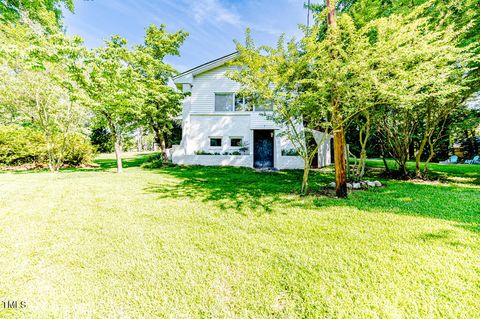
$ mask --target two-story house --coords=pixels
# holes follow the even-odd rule
[[[240,90],[240,84],[226,76],[226,72],[234,68],[226,63],[235,58],[237,53],[234,53],[201,65],[176,76],[173,80],[177,87],[191,94],[184,101],[182,116],[182,144],[172,148],[172,161],[179,165],[237,166],[261,168],[294,169],[302,169],[304,164],[301,156],[296,156],[292,143],[282,133],[282,128],[267,116],[272,111],[266,106],[249,105],[245,98],[236,93]],[[314,165],[323,166],[330,164],[330,138],[320,147],[318,159]]]

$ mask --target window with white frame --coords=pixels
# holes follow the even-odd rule
[[[249,97],[245,95],[239,94],[235,94],[235,111],[240,112],[245,112],[252,111],[253,108]]]
[[[241,137],[230,137],[230,146],[233,147],[242,147],[243,145],[243,138]]]
[[[215,93],[215,112],[248,112],[253,110],[253,106],[249,97],[241,94],[231,93]]]
[[[221,147],[222,145],[222,138],[220,137],[210,137],[210,147]]]
[[[218,112],[230,112],[234,111],[234,106],[235,94],[233,93],[215,93],[215,111]]]

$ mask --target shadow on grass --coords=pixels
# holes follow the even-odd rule
[[[60,173],[79,172],[102,172],[111,170],[116,169],[117,165],[114,155],[109,154],[107,158],[96,158],[93,162],[99,166],[97,167],[79,168],[81,167],[64,168],[60,169]],[[140,153],[136,154],[129,154],[129,156],[122,159],[123,168],[139,167],[148,160],[151,153]],[[43,169],[25,170],[0,171],[0,173],[27,174],[44,173],[48,173],[50,172],[48,168]]]
[[[276,173],[260,173],[250,169],[209,167],[178,167],[155,170],[158,174],[172,176],[181,180],[168,183],[152,184],[145,191],[158,194],[160,198],[190,198],[213,203],[222,209],[232,209],[240,213],[246,208],[262,213],[272,212],[273,207],[279,208],[300,207],[306,208],[319,207],[325,208],[332,207],[353,207],[363,211],[391,213],[432,218],[458,222],[461,227],[476,232],[480,231],[480,191],[475,188],[456,186],[445,184],[417,184],[409,182],[393,181],[386,181],[387,187],[365,191],[358,191],[351,193],[348,199],[342,200],[325,196],[298,196],[302,175],[302,171],[284,171]],[[320,190],[329,182],[333,180],[333,174],[317,171],[312,173],[310,183],[312,190]]]
[[[103,172],[117,169],[117,164],[116,160],[114,156],[110,154],[108,158],[98,158],[94,160],[95,164],[99,165],[98,167],[84,168],[72,168],[62,169],[62,172]],[[122,164],[124,169],[142,166],[148,159],[151,154],[143,153],[136,154],[130,154],[128,157],[122,158]]]
[[[480,165],[474,164],[445,164],[431,163],[429,166],[429,178],[433,180],[438,180],[444,182],[449,182],[474,185],[480,185]],[[370,159],[366,161],[369,168],[374,168],[383,171],[384,167],[383,161],[379,159]],[[415,162],[410,160],[407,164],[407,168],[411,171],[415,171]],[[391,169],[395,169],[397,164],[392,160],[387,160],[388,164]],[[420,167],[423,169],[423,162]]]
[[[222,210],[232,209],[240,213],[245,209],[258,210],[263,213],[271,212],[273,205],[284,204],[294,205],[300,202],[297,195],[299,190],[302,178],[302,171],[258,172],[251,169],[245,168],[219,167],[176,167],[174,168],[166,168],[156,171],[160,174],[172,176],[181,180],[179,183],[163,184],[152,184],[145,191],[156,193],[162,198],[197,198],[204,202],[215,202]],[[311,187],[318,190],[320,185],[324,185],[332,178],[327,175],[318,174],[314,172],[311,179]]]

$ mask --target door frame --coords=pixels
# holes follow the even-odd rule
[[[270,132],[272,135],[271,140],[272,138],[272,167],[270,168],[274,168],[276,165],[276,152],[275,154],[276,146],[276,139],[275,130],[273,129],[252,129],[252,139],[253,143],[252,148],[252,167],[257,168],[255,165],[255,149],[256,135],[255,133],[259,131]]]

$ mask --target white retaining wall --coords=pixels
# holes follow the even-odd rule
[[[189,165],[212,166],[226,166],[249,167],[253,167],[253,156],[249,155],[178,155],[174,154],[172,160],[174,164],[183,165]]]

